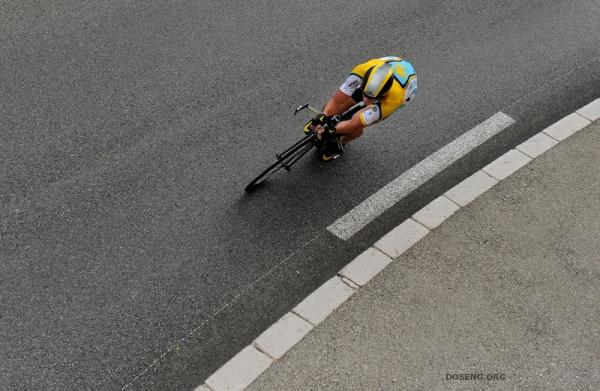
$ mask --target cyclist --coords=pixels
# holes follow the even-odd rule
[[[324,161],[331,161],[343,154],[345,144],[361,136],[364,128],[383,120],[399,108],[410,102],[417,93],[417,75],[412,65],[407,61],[399,57],[388,56],[369,60],[354,67],[350,74],[337,91],[324,106],[323,113],[310,120],[304,127],[305,134],[315,129],[318,135],[317,145],[320,150],[320,158]],[[364,101],[365,107],[356,113],[348,120],[340,122],[333,129],[327,123],[331,117],[342,113],[360,101]],[[334,133],[342,137],[331,137]]]

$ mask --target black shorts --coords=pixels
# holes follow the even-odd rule
[[[363,97],[362,91],[360,87],[354,91],[354,92],[351,97],[357,103],[362,101]]]

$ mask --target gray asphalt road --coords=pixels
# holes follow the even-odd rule
[[[600,159],[600,120],[543,154],[460,210],[395,260],[261,375],[246,391],[371,390],[507,391],[512,390],[543,391],[588,391],[600,389],[600,239],[600,171],[597,164]]]
[[[285,312],[396,223],[481,166],[554,121],[600,95],[600,5],[594,0],[479,1],[363,2],[300,2],[284,5],[274,1],[195,2],[65,1],[39,3],[3,2],[0,6],[0,287],[0,386],[4,389],[192,389]],[[294,108],[305,101],[321,106],[357,61],[388,54],[407,56],[419,72],[419,95],[416,101],[348,147],[345,157],[327,166],[309,158],[290,174],[281,175],[251,197],[242,194],[244,185],[271,161],[275,152],[298,138],[303,119],[290,116]],[[429,182],[346,243],[325,232],[325,227],[384,185],[444,145],[501,109],[518,122]]]

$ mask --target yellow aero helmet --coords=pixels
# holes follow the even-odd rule
[[[374,66],[368,69],[363,78],[362,83],[362,88],[363,94],[372,99],[378,99],[386,95],[393,83],[393,71],[392,67],[388,62],[383,64]]]

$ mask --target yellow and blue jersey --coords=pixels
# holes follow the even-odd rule
[[[377,65],[388,63],[392,66],[394,81],[388,93],[376,103],[378,107],[372,107],[371,111],[365,110],[360,113],[360,118],[363,126],[368,126],[378,121],[386,118],[399,108],[410,102],[416,94],[417,90],[417,77],[416,72],[411,63],[399,57],[394,57],[390,56],[369,60],[354,67],[345,82],[340,88],[341,91],[357,100],[355,93],[360,86],[363,77],[370,68]]]

